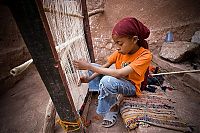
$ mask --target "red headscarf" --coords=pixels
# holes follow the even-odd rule
[[[130,37],[134,36],[138,36],[138,45],[144,47],[144,48],[148,48],[148,44],[147,43],[144,39],[148,38],[150,34],[150,30],[143,24],[138,20],[135,18],[131,17],[127,17],[125,18],[124,18],[117,23],[114,27],[112,33],[112,35],[123,36],[130,36]]]

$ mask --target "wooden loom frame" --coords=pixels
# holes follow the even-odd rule
[[[51,32],[45,15],[41,0],[7,0],[6,3],[10,9],[16,22],[28,49],[34,61],[34,63],[43,81],[52,100],[59,116],[63,121],[76,122],[80,119],[76,111],[71,94],[67,85],[67,82],[61,67],[56,51],[55,46]],[[89,25],[88,13],[87,11],[86,0],[81,0],[82,10],[83,15],[84,31],[87,45],[90,57],[92,62],[94,62],[94,56],[92,43],[90,30]],[[83,131],[83,127],[81,127],[79,131]]]

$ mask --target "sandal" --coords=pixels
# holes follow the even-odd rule
[[[104,118],[102,124],[103,127],[107,128],[111,127],[116,123],[117,119],[118,112],[110,112],[106,113]]]

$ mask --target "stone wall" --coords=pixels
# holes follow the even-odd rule
[[[106,60],[106,57],[115,50],[115,48],[112,42],[111,33],[113,27],[116,22],[123,17],[127,16],[131,16],[135,17],[144,23],[150,29],[151,33],[148,39],[149,45],[152,52],[155,50],[159,49],[164,41],[167,32],[169,31],[173,32],[175,41],[190,41],[195,32],[200,29],[200,17],[198,13],[200,6],[200,1],[196,0],[191,2],[186,0],[167,0],[169,1],[162,0],[156,1],[158,0],[148,1],[136,1],[126,0],[122,1],[118,0],[112,0],[108,1],[102,0],[88,0],[88,6],[89,10],[93,10],[99,8],[104,8],[104,13],[95,15],[90,18],[90,24],[93,44],[94,48],[94,52],[97,63],[103,64]]]

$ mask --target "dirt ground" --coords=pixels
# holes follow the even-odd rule
[[[1,125],[0,129],[0,133],[41,133],[44,120],[45,111],[47,103],[48,103],[49,97],[48,93],[34,65],[29,68],[29,71],[24,78],[24,79],[18,82],[15,87],[8,91],[5,95],[0,98],[0,104],[1,108],[0,111]],[[200,113],[199,115],[200,110],[199,105],[200,107],[200,99],[199,94],[195,92],[188,87],[183,85],[183,84],[173,77],[167,77],[167,81],[168,80],[172,81],[172,85],[177,90],[169,91],[167,93],[173,101],[176,101],[175,106],[176,111],[178,115],[184,121],[194,128],[194,133],[198,133],[200,130],[199,124],[200,122]],[[88,118],[92,122],[88,129],[89,133],[129,133],[127,132],[136,133],[134,132],[141,133],[145,132],[148,133],[177,133],[177,131],[170,130],[156,127],[152,126],[148,127],[140,127],[136,130],[128,131],[123,124],[122,120],[119,116],[117,123],[111,128],[101,128],[101,120],[96,116],[98,116],[95,112],[96,108],[96,104],[97,94],[93,98],[89,109]],[[63,130],[57,124],[54,131],[57,133],[63,133]]]
[[[95,45],[95,38],[101,38],[103,41],[110,37],[111,30],[117,20],[125,16],[135,16],[147,25],[153,31],[169,28],[180,27],[184,25],[200,22],[200,17],[199,13],[200,5],[200,0],[167,0],[169,1],[161,0],[150,0],[152,1],[144,0],[98,0],[88,1],[91,10],[100,7],[104,7],[104,14],[102,15],[93,16],[90,22],[93,41]],[[0,133],[41,133],[44,120],[45,111],[49,98],[48,93],[34,65],[32,65],[25,76],[21,81],[17,82],[15,86],[4,95],[0,97]],[[176,110],[182,119],[194,127],[194,132],[196,133],[200,132],[200,95],[192,90],[177,79],[173,77],[167,77],[171,84],[176,89],[169,93],[172,99],[176,100],[175,106]],[[88,129],[90,133],[126,133],[128,132],[124,126],[120,118],[115,126],[107,129],[101,127],[100,123],[101,121],[95,118],[95,106],[95,97],[91,104],[88,118],[93,122]],[[138,133],[142,132],[149,133],[175,133],[175,131],[150,126],[149,128],[142,127],[136,130],[131,131],[132,133],[136,132]],[[56,126],[55,132],[60,133],[64,131],[60,127]],[[98,51],[101,46],[94,46],[94,50]],[[154,36],[150,36],[149,40],[157,40]],[[96,52],[96,57],[101,57]],[[104,4],[96,4],[101,1]],[[192,35],[190,34],[186,37],[190,36]]]

